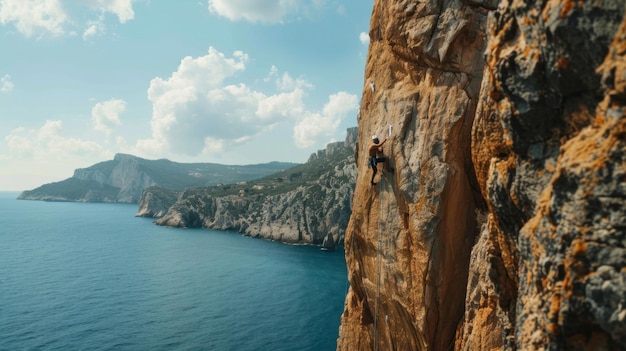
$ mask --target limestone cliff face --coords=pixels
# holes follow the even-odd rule
[[[327,242],[341,243],[350,217],[356,172],[354,153],[356,137],[356,128],[350,128],[344,142],[331,143],[326,148],[312,155],[307,163],[286,171],[291,173],[285,178],[279,174],[268,179],[231,186],[241,190],[235,195],[215,196],[216,188],[205,188],[189,189],[183,192],[162,217],[155,221],[160,225],[179,227],[202,227],[220,230],[234,230],[249,236],[291,243],[322,244],[325,238]],[[162,210],[163,194],[154,193],[158,189],[148,189],[144,193],[139,204],[139,215],[156,214]],[[290,191],[277,191],[274,187],[290,181],[300,184]],[[319,170],[323,172],[309,181],[300,180]]]
[[[238,166],[234,165],[224,165],[209,163],[177,163],[165,159],[155,160],[149,160],[126,154],[116,154],[113,160],[101,162],[86,168],[76,169],[73,177],[59,182],[45,184],[35,189],[22,192],[18,198],[29,200],[62,201],[95,202],[110,202],[137,203],[144,189],[154,186],[181,192],[185,188],[206,186],[229,182],[245,181],[255,179],[287,169],[296,165],[292,163],[274,162],[262,164]]]
[[[375,1],[370,27],[370,43],[359,123],[359,168],[352,215],[346,235],[346,256],[351,287],[347,295],[338,344],[339,350],[446,350],[453,344],[458,324],[464,312],[464,302],[471,248],[477,234],[476,208],[481,199],[477,188],[473,188],[473,170],[470,151],[470,134],[478,100],[484,65],[483,52],[487,42],[486,30],[488,2],[437,1],[436,2],[395,1]],[[369,184],[370,171],[366,167],[366,148],[373,133],[386,140],[384,151],[397,171],[384,174],[380,183],[373,187]],[[369,83],[375,84],[373,93]]]
[[[165,215],[169,209],[176,201],[181,194],[180,192],[175,191],[158,187],[149,187],[143,191],[138,203],[138,211],[136,215],[138,217],[159,218]]]
[[[22,192],[17,199],[55,201],[102,202],[136,203],[143,190],[147,187],[157,185],[158,181],[154,179],[154,173],[144,167],[146,163],[159,162],[146,160],[128,154],[116,154],[113,160],[101,162],[86,168],[75,169],[73,177],[61,181],[42,185],[35,189]]]
[[[233,230],[249,236],[290,243],[322,244],[324,237],[331,234],[335,240],[343,241],[344,232],[349,218],[352,190],[340,184],[327,186],[302,187],[287,193],[269,196],[240,197],[235,195],[220,197],[207,197],[197,190],[186,190],[180,198],[168,211],[164,216],[156,220],[156,224],[177,227],[201,227],[219,230]]]
[[[341,322],[338,350],[582,350],[626,348],[626,161],[626,122],[623,105],[626,100],[626,32],[623,1],[492,1],[444,0],[425,2],[398,0],[376,0],[370,25],[370,43],[359,123],[358,173],[352,213],[346,234],[346,254],[350,285]],[[370,186],[365,151],[372,133],[388,139],[384,151],[397,171],[385,173],[377,186]]]
[[[488,27],[490,39],[481,102],[472,133],[472,149],[478,182],[490,211],[476,250],[488,250],[486,257],[491,264],[476,279],[487,284],[475,285],[467,308],[464,337],[457,343],[460,349],[473,350],[487,332],[471,333],[472,327],[489,320],[504,340],[491,339],[491,345],[523,350],[607,350],[626,349],[626,273],[622,270],[626,263],[626,172],[624,100],[625,36],[624,19],[625,3],[621,1],[548,1],[536,4],[503,0]],[[483,317],[481,322],[471,315],[475,312]]]
[[[138,195],[146,188],[157,184],[147,173],[140,168],[140,159],[134,156],[125,154],[116,154],[114,158],[115,166],[111,169],[109,175],[97,169],[75,169],[73,178],[84,181],[93,181],[96,183],[114,187],[120,189],[114,202],[131,203],[136,203],[138,200]]]

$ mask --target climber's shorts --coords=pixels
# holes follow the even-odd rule
[[[384,157],[378,157],[380,158],[373,157],[369,157],[369,167],[375,169],[376,169],[377,162],[378,163],[384,162],[387,159]]]

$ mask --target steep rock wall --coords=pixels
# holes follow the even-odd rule
[[[302,186],[291,192],[267,196],[236,196],[212,197],[203,195],[202,191],[193,189],[183,192],[176,203],[170,207],[165,215],[154,222],[159,225],[178,227],[201,227],[219,230],[234,230],[249,236],[291,243],[321,244],[327,235],[332,235],[335,241],[342,241],[350,214],[353,190],[350,184],[334,181],[334,175],[324,177],[318,185]],[[348,177],[355,177],[354,170],[347,169]]]
[[[336,187],[315,186],[309,187],[301,187],[288,193],[270,196],[260,196],[248,197],[230,196],[211,198],[187,191],[181,195],[181,200],[168,209],[167,213],[155,222],[160,225],[179,227],[201,227],[219,230],[233,230],[249,236],[291,243],[321,244],[327,235],[332,235],[334,240],[343,241],[344,232],[349,218],[352,190],[340,184],[335,184]]]
[[[483,348],[497,347],[524,350],[614,350],[626,348],[626,288],[623,268],[626,263],[624,226],[626,213],[624,135],[624,27],[618,29],[624,18],[625,3],[621,1],[550,1],[540,2],[502,1],[489,26],[490,39],[481,102],[472,133],[472,152],[481,191],[489,206],[488,220],[475,250],[491,251],[487,258],[490,265],[474,279],[483,283],[473,286],[473,295],[469,295],[463,337],[456,342],[459,349],[475,351],[488,331],[476,332],[471,329],[483,322],[503,336]]]
[[[445,350],[454,344],[457,326],[463,315],[471,247],[478,232],[475,212],[481,201],[478,187],[473,188],[473,169],[470,151],[471,130],[478,99],[484,66],[483,52],[487,42],[486,33],[487,11],[494,6],[489,1],[471,2],[449,0],[424,2],[394,0],[375,2],[370,27],[370,46],[365,72],[365,83],[359,121],[358,175],[352,215],[346,234],[346,253],[350,285],[340,329],[338,350]],[[383,148],[396,172],[386,172],[378,185],[371,187],[365,151],[373,133],[387,140]]]
[[[424,2],[394,0],[375,1],[370,27],[370,44],[359,123],[358,176],[351,219],[345,236],[350,285],[341,322],[337,350],[614,350],[626,348],[626,272],[626,183],[624,103],[626,99],[624,1],[461,1],[445,0]],[[371,134],[385,134],[390,124],[393,130],[384,150],[397,171],[385,174],[377,187],[370,186],[365,152]]]
[[[145,190],[139,205],[138,215],[160,217],[154,222],[159,225],[179,227],[201,227],[219,230],[234,230],[249,236],[291,243],[322,244],[323,242],[342,243],[351,212],[356,174],[356,166],[354,156],[357,128],[349,128],[345,141],[328,144],[326,148],[311,155],[301,172],[324,171],[319,177],[310,182],[302,182],[293,190],[276,193],[269,187],[261,190],[262,194],[247,194],[244,190],[240,195],[213,196],[208,188],[189,189],[177,195],[154,188]]]
[[[223,165],[211,163],[177,163],[165,159],[149,160],[126,154],[116,154],[113,160],[100,162],[89,167],[75,170],[73,177],[57,182],[46,184],[32,190],[23,191],[18,198],[28,200],[92,202],[112,202],[135,203],[141,198],[143,189],[154,186],[180,192],[185,188],[199,187],[257,179],[296,166],[292,163],[274,162],[250,165]]]
[[[73,178],[85,181],[95,181],[96,183],[114,187],[119,189],[117,197],[112,201],[126,203],[136,203],[143,189],[157,184],[150,176],[140,169],[139,162],[139,158],[130,155],[122,154],[116,154],[114,158],[114,166],[109,175],[106,175],[101,171],[89,169],[75,169]]]
[[[159,218],[164,216],[172,205],[174,204],[181,194],[182,193],[171,190],[158,187],[149,187],[143,191],[138,203],[138,210],[136,214],[137,217]]]

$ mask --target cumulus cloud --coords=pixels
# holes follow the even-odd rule
[[[12,91],[15,85],[11,82],[10,77],[11,79],[10,75],[7,74],[0,78],[0,92],[4,93],[8,93]]]
[[[9,23],[13,23],[18,31],[27,37],[38,36],[49,34],[53,36],[60,36],[65,33],[63,27],[68,20],[68,18],[61,5],[59,0],[0,0],[0,23],[4,25]]]
[[[14,24],[17,30],[27,37],[41,37],[49,35],[54,37],[58,37],[67,34],[74,35],[75,31],[67,28],[76,25],[76,20],[69,17],[63,5],[69,6],[78,4],[86,7],[91,10],[101,12],[98,20],[89,20],[86,24],[86,28],[83,32],[83,40],[105,32],[104,13],[110,13],[116,15],[120,23],[125,23],[134,18],[133,2],[137,0],[84,0],[80,2],[69,0],[0,0],[0,25]]]
[[[1,147],[0,160],[3,166],[0,170],[0,187],[4,189],[21,190],[30,189],[52,180],[60,180],[71,176],[74,169],[87,166],[113,157],[113,153],[95,142],[67,136],[64,131],[62,122],[57,120],[48,120],[41,127],[33,129],[21,128],[14,129],[4,137],[5,145]]]
[[[134,19],[134,11],[132,5],[134,0],[89,0],[88,2],[91,7],[99,10],[104,13],[104,12],[108,12],[116,15],[120,23],[125,23],[130,20]]]
[[[313,85],[301,78],[297,78],[295,79],[290,76],[288,72],[284,72],[281,76],[276,66],[272,66],[268,75],[264,80],[264,81],[268,82],[273,81],[278,89],[282,91],[286,91],[293,90],[297,88],[305,89],[306,88],[313,88]]]
[[[105,20],[105,13],[111,13],[117,16],[120,23],[124,24],[130,20],[134,19],[134,11],[132,5],[134,0],[87,0],[86,4],[92,9],[102,12],[96,20],[91,20],[87,21],[86,28],[83,32],[83,39],[85,40],[102,34],[106,31]]]
[[[92,119],[95,130],[103,132],[108,137],[111,135],[113,127],[120,125],[121,123],[119,116],[121,113],[125,111],[126,105],[125,101],[118,99],[112,99],[107,101],[97,103],[92,109]]]
[[[238,73],[245,70],[249,58],[245,53],[237,52],[228,57],[211,47],[206,55],[194,58],[186,56],[169,78],[153,78],[148,89],[148,96],[153,105],[153,112],[151,122],[152,138],[138,141],[137,147],[144,154],[158,155],[170,152],[192,156],[225,150],[229,146],[248,142],[256,136],[281,124],[299,125],[296,130],[298,146],[305,147],[334,132],[347,112],[356,108],[356,96],[344,93],[333,95],[321,113],[309,111],[304,104],[307,89],[314,87],[302,78],[294,79],[287,73],[279,73],[277,67],[272,68],[266,80],[273,79],[277,89],[277,93],[269,94],[253,89],[243,83],[232,82]],[[303,133],[309,125],[315,125],[313,133]]]
[[[104,150],[100,145],[92,141],[87,141],[69,137],[65,137],[61,135],[62,129],[62,121],[57,121],[47,120],[41,128],[37,129],[32,129],[18,128],[12,131],[5,139],[10,155],[16,158],[26,158],[46,160],[66,160],[94,156],[101,157],[105,156],[110,157],[109,153]]]
[[[370,39],[369,34],[364,32],[361,32],[359,36],[359,40],[360,40],[362,44],[366,46],[369,45]]]
[[[358,101],[357,96],[344,92],[340,92],[330,96],[328,102],[324,107],[321,113],[315,113],[309,112],[305,113],[303,118],[298,122],[294,128],[294,138],[296,145],[300,148],[306,148],[316,143],[321,138],[327,138],[334,134],[342,120],[347,116],[349,112],[354,111],[358,106]]]
[[[167,79],[157,77],[151,81],[148,91],[148,97],[154,106],[151,124],[153,136],[152,140],[141,140],[140,145],[153,151],[160,149],[167,149],[186,154],[196,154],[203,149],[206,137],[231,138],[247,129],[245,124],[240,125],[254,113],[253,105],[258,97],[243,84],[224,86],[224,80],[243,70],[249,57],[241,52],[236,52],[230,58],[210,47],[207,55],[195,58],[189,57],[183,58],[177,70]]]
[[[246,20],[251,22],[272,23],[280,23],[288,14],[297,10],[298,0],[209,0],[209,10],[214,13],[232,20]]]

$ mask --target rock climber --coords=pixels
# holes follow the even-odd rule
[[[374,179],[377,173],[377,164],[383,162],[385,163],[385,168],[389,171],[393,171],[393,168],[387,167],[387,158],[381,156],[383,151],[383,144],[387,141],[385,140],[381,142],[380,141],[377,135],[372,135],[372,143],[369,147],[368,151],[369,159],[369,167],[371,167],[373,171],[371,181],[371,185],[375,185]]]

